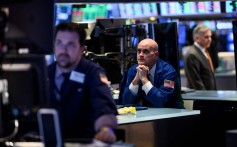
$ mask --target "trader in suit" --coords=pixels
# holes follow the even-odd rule
[[[115,128],[117,124],[116,114],[118,113],[108,85],[108,81],[104,70],[96,64],[88,60],[83,57],[83,52],[85,48],[85,40],[86,34],[85,30],[80,28],[77,23],[61,23],[56,27],[56,31],[54,45],[54,53],[57,60],[49,66],[49,78],[51,91],[51,105],[58,110],[60,116],[60,120],[63,136],[70,139],[78,139],[82,141],[96,139],[106,142],[114,142],[116,138],[113,128]]]
[[[176,70],[169,64],[158,58],[159,53],[158,48],[158,44],[154,40],[150,39],[144,39],[138,44],[137,51],[137,60],[138,64],[134,65],[127,71],[127,76],[122,77],[127,79],[123,92],[122,97],[122,104],[133,104],[139,106],[144,106],[162,108],[160,107],[179,108],[184,108],[183,103],[180,92],[181,90]]]
[[[201,90],[216,90],[216,84],[214,74],[214,68],[212,60],[210,56],[208,48],[210,47],[212,39],[211,40],[212,34],[210,28],[207,27],[201,24],[199,25],[198,25],[194,28],[193,33],[194,44],[188,48],[188,50],[184,57],[184,65],[185,73],[187,80],[187,87],[194,89]]]

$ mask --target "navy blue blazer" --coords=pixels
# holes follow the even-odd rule
[[[155,75],[154,76],[154,82],[153,86],[146,96],[145,93],[142,89],[141,90],[142,84],[140,81],[138,93],[137,95],[133,95],[129,89],[129,86],[136,75],[136,67],[139,65],[137,64],[133,66],[128,70],[126,84],[123,92],[122,99],[122,104],[134,104],[138,106],[141,105],[141,100],[143,106],[155,107],[159,108],[163,107],[174,108],[184,108],[183,103],[183,101],[181,95],[181,90],[176,70],[169,64],[160,59],[157,60]],[[166,81],[169,80],[174,83],[174,88],[169,87],[169,82],[167,87],[165,84],[165,80]]]
[[[70,80],[66,90],[65,94],[61,96],[61,100],[56,99],[55,93],[56,87],[54,80],[55,79],[56,63],[51,64],[48,69],[49,73],[50,93],[50,103],[52,107],[57,109],[60,115],[62,132],[65,138],[93,138],[96,132],[94,127],[96,119],[105,114],[111,114],[116,115],[117,113],[115,102],[112,97],[111,92],[108,86],[100,80],[100,73],[105,73],[104,69],[99,66],[93,62],[86,59],[83,56],[78,65],[74,71],[84,74],[85,76],[84,82],[82,83]]]

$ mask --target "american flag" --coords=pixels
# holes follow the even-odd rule
[[[168,80],[165,79],[164,82],[164,87],[168,87],[174,89],[174,81]]]

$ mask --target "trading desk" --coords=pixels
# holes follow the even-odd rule
[[[219,101],[237,101],[237,91],[231,90],[226,91],[226,90],[208,91],[200,90],[198,90],[193,92],[182,94],[183,99],[186,100],[202,100]]]
[[[200,118],[201,124],[201,132],[203,132],[202,139],[204,143],[202,144],[205,146],[210,146],[221,147],[226,146],[226,131],[228,130],[237,129],[237,118],[236,120],[237,112],[237,91],[223,91],[217,90],[219,91],[197,91],[184,94],[182,94],[184,101],[192,101],[193,103],[193,109],[196,110],[200,110],[201,112]]]
[[[200,110],[173,109],[169,108],[148,108],[147,110],[143,110],[139,111],[135,114],[118,115],[117,117],[119,126],[118,125],[118,129],[122,129],[125,130],[125,138],[126,136],[125,142],[127,143],[110,145],[112,147],[133,147],[133,145],[136,147],[172,147],[177,146],[188,147],[192,146],[193,147],[199,147],[195,140],[199,138],[199,118]],[[33,146],[37,147],[41,147],[44,145],[41,143],[31,143],[18,142],[13,144],[15,145],[13,146],[20,147]],[[92,145],[72,144],[67,143],[65,146],[72,147],[76,146],[81,147],[90,147]],[[100,143],[96,142],[91,147],[107,147]]]
[[[137,147],[171,147],[175,146],[190,147],[198,146],[195,140],[199,138],[199,117],[200,111],[198,110],[174,109],[168,108],[149,108],[146,110],[137,111],[137,115],[131,114],[127,115],[118,115],[117,117],[119,125],[119,129],[125,129],[125,141],[132,143]]]

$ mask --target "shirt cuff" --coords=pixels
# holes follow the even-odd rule
[[[129,89],[133,95],[137,95],[139,87],[138,85],[133,85],[132,82],[129,86]]]
[[[148,82],[147,82],[142,86],[142,90],[144,90],[146,94],[147,96],[147,94],[153,86],[149,80]]]
[[[112,128],[118,127],[117,126],[117,119],[115,115],[109,114],[105,114],[107,115],[103,115],[96,120],[95,125],[95,129],[97,133],[102,127],[106,126]]]

